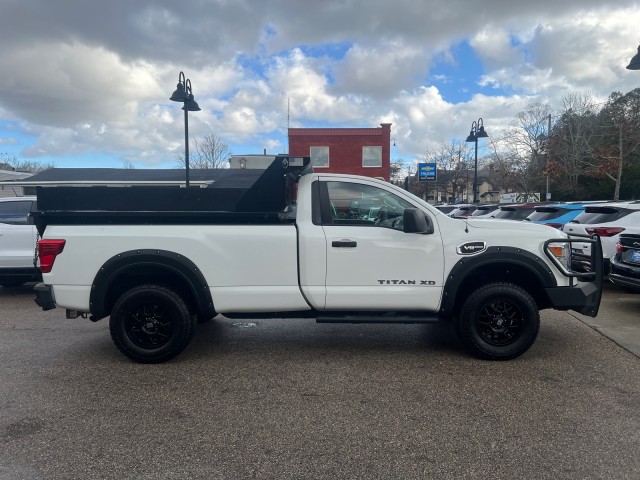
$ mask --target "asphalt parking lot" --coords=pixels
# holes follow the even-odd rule
[[[640,330],[640,321],[633,327],[631,319],[640,309],[640,295],[626,294],[609,287],[605,290],[601,314],[591,326],[569,313],[544,311],[539,339],[527,354],[511,362],[486,362],[467,356],[447,326],[405,325],[328,325],[306,320],[274,320],[234,321],[222,318],[199,326],[194,341],[180,357],[164,365],[134,365],[118,352],[110,340],[107,321],[65,320],[63,310],[43,312],[36,307],[29,287],[0,290],[0,479],[127,479],[362,478],[625,479],[640,479],[640,358],[602,333],[603,326],[615,330],[614,319],[628,318],[626,328]]]

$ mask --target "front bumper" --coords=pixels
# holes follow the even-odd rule
[[[597,316],[601,299],[602,289],[602,274],[599,281],[585,282],[580,282],[576,285],[571,287],[557,287],[545,289],[554,309],[561,310],[573,310],[587,316],[593,317]]]
[[[36,294],[35,303],[39,306],[45,311],[50,310],[56,308],[55,299],[54,299],[52,287],[43,283],[39,283],[33,288]]]
[[[599,236],[583,241],[591,243],[591,256],[588,261],[588,267],[586,272],[567,271],[550,256],[552,260],[564,275],[577,280],[575,285],[564,287],[556,287],[546,288],[545,291],[553,308],[559,310],[572,310],[591,317],[597,316],[602,294],[604,265],[602,261],[602,246]],[[571,267],[575,266],[573,260],[576,254],[572,254]],[[575,242],[578,240],[570,239],[568,244]],[[558,242],[554,240],[546,242],[548,244]]]

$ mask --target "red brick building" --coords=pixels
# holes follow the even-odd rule
[[[288,132],[289,140],[289,154],[295,156],[310,156],[315,172],[356,174],[365,176],[382,178],[386,181],[390,181],[390,133],[391,123],[382,123],[380,128],[289,128]]]

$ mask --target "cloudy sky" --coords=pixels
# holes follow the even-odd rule
[[[382,122],[392,122],[393,158],[416,159],[431,145],[466,137],[472,122],[482,116],[488,134],[498,134],[528,103],[548,101],[556,111],[567,93],[588,93],[602,101],[613,91],[626,92],[640,86],[640,72],[625,69],[640,42],[640,4],[625,0],[539,1],[487,0],[483,2],[416,0],[126,0],[0,0],[0,152],[20,159],[53,163],[58,167],[121,167],[126,163],[139,168],[176,167],[176,155],[184,152],[184,119],[180,104],[168,100],[183,70],[203,111],[188,114],[191,138],[214,133],[237,154],[287,152],[286,127],[377,127]]]

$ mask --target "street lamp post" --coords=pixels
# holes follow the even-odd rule
[[[170,98],[170,100],[184,103],[182,109],[184,112],[185,138],[185,186],[189,188],[189,152],[188,129],[188,111],[201,111],[200,107],[194,99],[190,80],[185,78],[184,72],[179,72],[179,80],[175,90]]]
[[[467,137],[466,142],[473,142],[475,145],[474,174],[473,189],[473,202],[474,204],[478,202],[477,194],[478,182],[477,176],[478,172],[478,138],[484,138],[488,137],[483,125],[483,119],[479,118],[477,121],[473,121],[472,124],[469,136]]]

